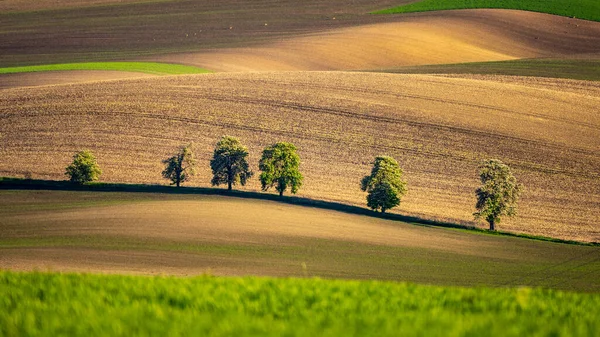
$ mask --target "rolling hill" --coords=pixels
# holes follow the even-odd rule
[[[299,147],[305,184],[300,191],[301,196],[363,205],[365,196],[359,189],[359,181],[368,171],[374,156],[384,154],[398,158],[409,182],[409,192],[399,209],[401,213],[471,224],[475,199],[473,192],[478,183],[477,168],[482,159],[493,157],[505,161],[514,169],[517,177],[526,187],[518,219],[501,223],[500,229],[586,241],[599,241],[598,217],[600,186],[597,168],[600,164],[600,138],[598,134],[600,86],[593,82],[562,80],[543,80],[502,77],[491,80],[471,78],[450,78],[437,76],[330,72],[290,72],[286,73],[211,74],[100,82],[96,83],[1,90],[0,95],[0,136],[3,144],[0,174],[11,176],[31,176],[35,178],[64,179],[64,170],[74,152],[86,148],[95,152],[104,171],[103,181],[160,183],[161,161],[182,144],[194,141],[199,159],[200,172],[192,184],[206,187],[210,183],[209,161],[214,144],[224,134],[236,136],[249,146],[251,163],[255,171],[260,152],[264,146],[280,140],[291,141]],[[258,181],[253,179],[247,189],[259,190]]]
[[[599,290],[600,270],[599,247],[562,244],[459,230],[423,226],[324,209],[286,204],[280,202],[231,197],[187,194],[54,191],[4,191],[0,192],[0,200],[4,206],[0,211],[0,268],[15,270],[38,270],[113,273],[192,275],[207,273],[218,275],[263,275],[283,277],[315,277],[406,281],[441,285],[538,286],[567,290],[593,292]]]

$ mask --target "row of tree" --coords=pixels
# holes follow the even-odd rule
[[[279,142],[264,148],[259,164],[261,172],[259,177],[263,190],[267,190],[273,187],[282,195],[289,187],[292,193],[296,193],[302,184],[303,177],[299,170],[300,158],[297,153],[297,149],[292,143]],[[237,138],[229,136],[223,136],[216,146],[210,164],[213,175],[211,182],[213,186],[227,185],[229,191],[234,186],[238,184],[243,186],[254,174],[250,169],[247,161],[248,149]],[[166,167],[162,174],[164,178],[171,180],[172,184],[178,187],[194,175],[196,162],[191,144],[182,147],[175,155],[163,161]]]
[[[522,190],[522,185],[518,184],[509,167],[497,159],[489,159],[483,163],[480,169],[481,186],[475,192],[477,199],[475,217],[484,219],[490,224],[490,230],[495,230],[495,224],[499,222],[502,216],[512,216],[516,214],[516,205]],[[407,183],[403,178],[403,172],[396,160],[388,156],[378,156],[373,163],[372,172],[361,179],[361,189],[367,193],[367,206],[375,211],[379,210],[383,213],[387,210],[399,205],[402,197],[407,193]],[[294,145],[286,142],[279,142],[264,148],[259,164],[261,185],[264,192],[274,187],[280,196],[289,188],[294,195],[302,185],[303,177],[299,170],[300,158]],[[213,175],[211,182],[213,186],[227,185],[228,191],[238,184],[244,186],[254,174],[247,163],[248,149],[235,137],[223,136],[216,145],[210,164]],[[172,156],[164,160],[165,168],[161,175],[178,187],[184,182],[188,181],[195,173],[196,161],[191,144],[182,147]],[[80,184],[99,179],[101,171],[92,153],[86,150],[75,154],[72,164],[66,168],[66,174],[72,182]]]

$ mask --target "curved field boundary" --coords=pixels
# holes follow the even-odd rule
[[[187,66],[178,64],[174,64],[153,62],[89,62],[85,63],[69,63],[31,66],[13,67],[0,68],[0,74],[6,74],[30,72],[58,71],[79,70],[121,71],[132,72],[138,72],[157,75],[197,74],[210,72],[208,70],[192,66]]]
[[[589,20],[594,21],[600,21],[600,2],[596,0],[505,0],[501,1],[493,0],[425,0],[414,3],[374,12],[372,14],[392,14],[418,12],[443,10],[488,8],[499,9],[511,9],[531,11],[552,14]]]
[[[504,236],[516,237],[550,242],[588,246],[600,246],[599,242],[585,242],[533,235],[522,234],[500,231],[491,232],[480,228],[453,223],[433,220],[412,216],[390,213],[378,213],[365,208],[337,202],[312,199],[304,197],[290,196],[279,196],[274,194],[235,190],[231,191],[218,188],[196,187],[183,187],[175,188],[171,186],[159,185],[112,183],[91,183],[84,185],[76,185],[67,181],[39,180],[0,177],[0,190],[10,190],[14,189],[33,190],[91,191],[100,192],[157,193],[215,195],[273,201],[294,205],[305,206],[337,211],[352,214],[404,222],[420,226],[432,226],[459,229]]]

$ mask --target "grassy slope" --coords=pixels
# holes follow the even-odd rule
[[[85,62],[83,63],[75,63],[55,64],[32,66],[12,67],[0,68],[0,74],[5,74],[29,72],[55,71],[76,70],[105,70],[116,71],[139,72],[158,75],[193,74],[204,73],[209,71],[197,67],[175,64],[171,64],[151,62]]]
[[[0,335],[49,336],[61,335],[82,336],[110,335],[115,336],[178,335],[227,336],[398,336],[467,335],[506,336],[594,336],[600,328],[600,295],[569,293],[528,288],[504,289],[438,287],[368,281],[343,281],[312,279],[218,278],[207,276],[190,278],[121,276],[0,272]]]
[[[338,278],[395,280],[444,285],[533,286],[582,291],[600,291],[600,272],[599,247],[569,245],[511,237],[490,235],[462,230],[410,225],[406,223],[322,209],[282,204],[270,201],[187,194],[46,191],[9,191],[0,191],[0,199],[4,207],[0,211],[0,267],[14,269],[50,268],[55,270],[142,273],[198,274],[209,270],[220,275],[316,276]]]
[[[520,76],[528,76],[596,81],[600,81],[600,60],[559,60],[531,59],[529,60],[522,60],[491,62],[484,62],[426,66],[406,67],[387,70],[383,72],[414,74],[485,74]]]
[[[600,21],[600,3],[596,0],[504,0],[500,1],[494,0],[424,0],[413,3],[375,12],[373,13],[382,14],[387,14],[417,12],[456,9],[487,8],[495,8],[525,10],[553,14],[596,21]]]

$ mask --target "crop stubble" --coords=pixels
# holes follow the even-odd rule
[[[560,80],[559,85],[545,88],[534,79],[506,82],[432,76],[315,72],[292,73],[219,74],[119,81],[32,89],[11,89],[2,91],[0,135],[3,144],[0,174],[62,179],[64,168],[75,151],[86,148],[95,152],[104,171],[103,181],[161,183],[162,160],[183,143],[194,141],[199,159],[200,173],[191,184],[205,186],[210,182],[209,162],[214,144],[224,133],[240,137],[249,147],[253,170],[264,146],[279,140],[291,141],[299,146],[305,182],[299,193],[304,196],[364,205],[364,195],[359,189],[359,179],[368,172],[374,155],[385,154],[396,157],[405,171],[410,191],[401,204],[399,212],[471,224],[479,161],[489,157],[496,157],[508,163],[526,187],[518,218],[501,223],[500,229],[589,241],[600,241],[599,217],[600,201],[600,147],[599,124],[600,86],[586,82]],[[256,190],[261,187],[253,178],[246,188]]]

